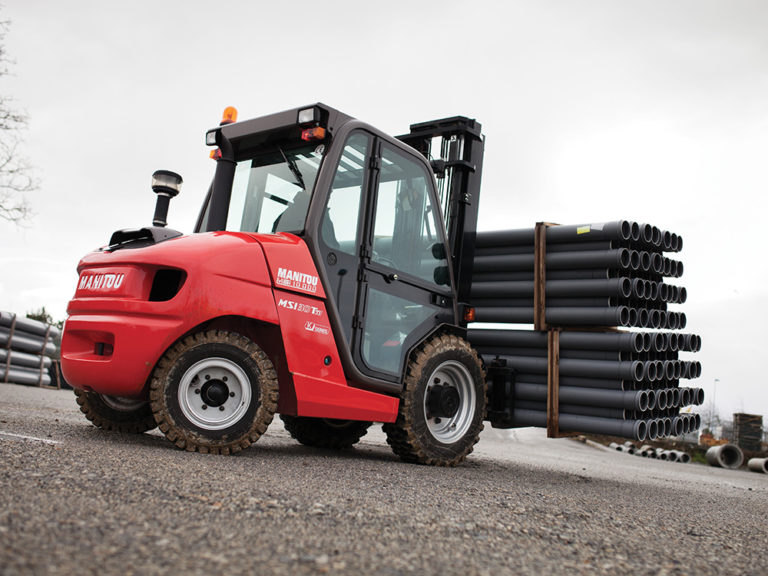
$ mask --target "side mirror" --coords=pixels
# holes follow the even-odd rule
[[[169,207],[170,199],[178,195],[183,181],[181,176],[176,173],[165,170],[157,170],[152,176],[152,189],[157,195],[157,199],[155,211],[153,219],[153,225],[159,227],[165,227],[167,224],[167,216]]]

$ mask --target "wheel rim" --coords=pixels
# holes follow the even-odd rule
[[[225,358],[215,357],[199,361],[190,367],[181,378],[178,390],[178,400],[182,413],[194,425],[205,430],[219,430],[227,428],[239,421],[246,413],[251,403],[251,387],[250,380],[244,370],[237,363]]]
[[[424,396],[424,414],[428,429],[433,437],[440,442],[448,444],[457,441],[465,435],[471,426],[473,421],[477,399],[473,380],[469,371],[465,365],[457,361],[445,361],[437,367],[430,376]],[[435,386],[450,386],[458,393],[459,401],[458,409],[451,417],[435,417],[429,414],[428,400],[430,392]]]
[[[140,408],[146,404],[145,401],[122,397],[105,395],[104,393],[100,395],[102,401],[110,408],[116,411],[123,412],[131,412]]]

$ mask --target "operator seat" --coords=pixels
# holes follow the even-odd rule
[[[297,193],[294,197],[292,202],[286,208],[275,220],[272,228],[272,232],[301,232],[304,228],[305,222],[310,200],[310,194],[303,191]]]

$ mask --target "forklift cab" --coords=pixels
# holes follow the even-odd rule
[[[324,285],[332,328],[348,378],[359,386],[378,391],[399,393],[408,351],[442,325],[459,326],[445,229],[431,167],[422,154],[370,126],[323,105],[319,104],[241,123],[225,125],[208,132],[207,143],[218,145],[216,175],[195,231],[227,230],[261,234],[292,233],[304,239]]]

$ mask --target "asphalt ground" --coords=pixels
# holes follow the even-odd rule
[[[306,448],[294,442],[276,419],[259,443],[234,457],[186,453],[173,447],[159,432],[126,436],[97,430],[79,412],[72,393],[0,384],[0,574],[384,574],[744,574],[765,575],[768,571],[768,475],[644,459],[567,439],[546,439],[542,429],[487,430],[468,462],[451,470],[401,463],[390,451],[379,426],[372,429],[355,450],[336,452]]]

